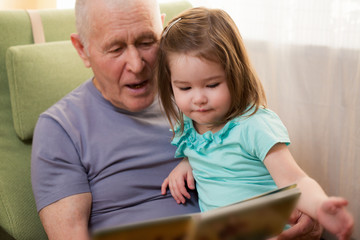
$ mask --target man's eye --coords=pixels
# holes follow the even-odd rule
[[[116,47],[118,48],[114,48],[109,51],[109,52],[113,53],[117,53],[123,51],[123,47]]]
[[[139,45],[144,47],[148,47],[152,46],[155,42],[154,40],[147,40],[149,41],[144,41],[139,43]]]
[[[220,85],[218,84],[220,83],[215,83],[213,84],[207,85],[208,88],[215,88]]]
[[[153,41],[147,41],[142,43],[144,45],[151,45],[155,42]]]

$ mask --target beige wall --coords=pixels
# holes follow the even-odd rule
[[[0,3],[0,9],[37,9],[52,8],[56,8],[56,0],[1,0]]]

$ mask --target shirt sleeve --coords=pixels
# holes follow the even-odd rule
[[[275,144],[280,143],[290,144],[290,141],[287,129],[286,128],[280,119],[277,114],[267,109],[259,109],[258,112],[251,116],[246,120],[246,130],[243,136],[243,140],[246,149],[248,153],[263,161],[269,151]]]
[[[81,163],[79,155],[74,142],[58,122],[51,118],[47,117],[40,117],[37,123],[34,133],[32,149],[31,166],[31,175],[32,185],[38,211],[50,204],[69,196],[86,192],[90,192],[90,189],[86,172]]]

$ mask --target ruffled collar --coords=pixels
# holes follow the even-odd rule
[[[172,142],[173,145],[177,146],[177,153],[179,154],[183,152],[186,148],[190,148],[200,153],[205,153],[208,148],[213,144],[218,145],[222,145],[223,141],[228,135],[231,129],[237,124],[235,120],[232,120],[226,123],[222,129],[215,133],[208,131],[203,134],[199,134],[196,130],[193,125],[193,121],[188,117],[184,116],[184,130],[182,134],[181,133],[180,125],[175,126],[175,136]]]

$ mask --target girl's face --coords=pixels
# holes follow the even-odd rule
[[[231,99],[230,93],[226,79],[226,74],[221,64],[201,58],[190,55],[192,54],[174,53],[169,54],[169,64],[171,75],[171,82],[176,104],[183,113],[194,121],[194,125],[197,131],[201,134],[211,130],[212,132],[216,132],[222,128],[224,124],[219,126],[214,127],[215,124],[222,120],[227,113],[230,107]]]

